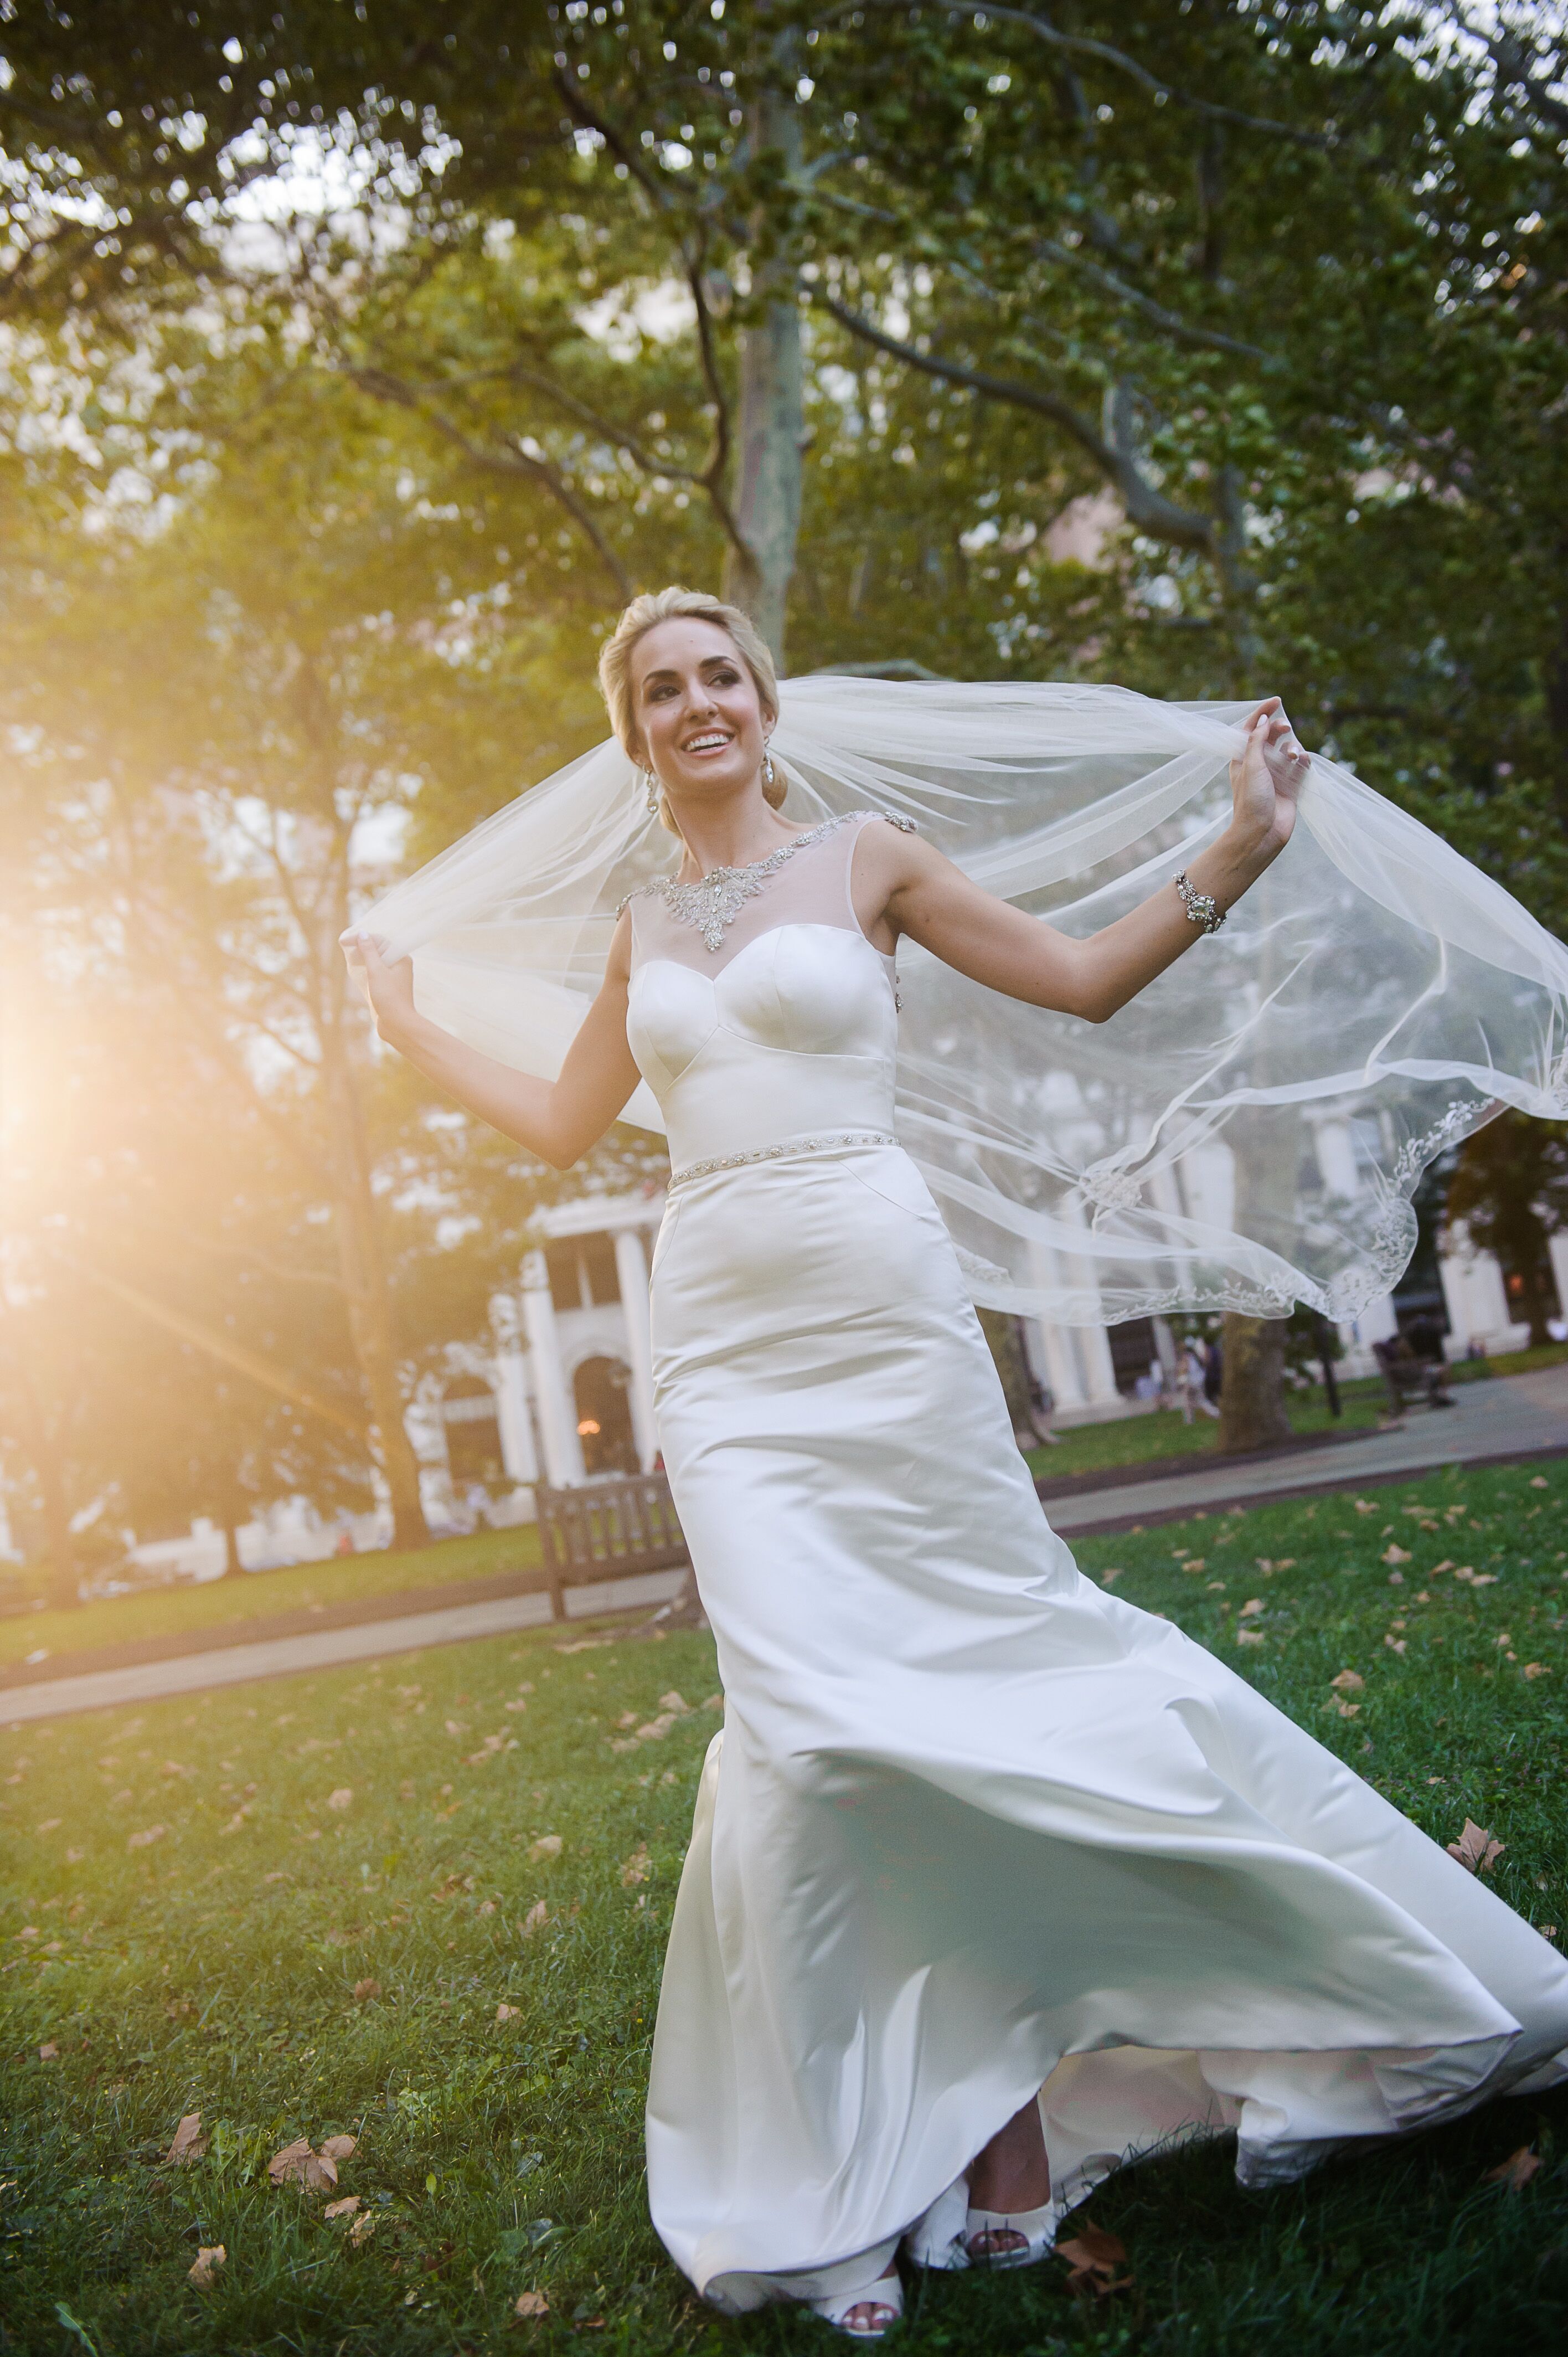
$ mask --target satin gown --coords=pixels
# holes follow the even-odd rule
[[[1058,2213],[1115,2165],[1192,2136],[1233,2131],[1243,2184],[1290,2179],[1346,2142],[1434,2123],[1505,2089],[1543,2088],[1568,2074],[1568,1971],[1549,1943],[1339,1761],[1176,1627],[1090,1585],[1047,1523],[1012,1436],[999,1381],[932,1197],[893,1136],[897,1022],[894,969],[857,926],[849,881],[864,814],[814,829],[731,888],[732,915],[652,887],[633,897],[628,1039],[667,1119],[674,1177],[651,1268],[655,1394],[661,1451],[719,1653],[726,1717],[707,1755],[662,1977],[647,2120],[650,2211],[668,2251],[710,2302],[733,2313],[775,2297],[823,2297],[868,2281],[903,2237],[924,2264],[961,2265],[965,2166],[1036,2092]]]

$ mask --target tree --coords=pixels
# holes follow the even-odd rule
[[[1529,1321],[1531,1344],[1548,1342],[1547,1321],[1557,1308],[1550,1258],[1550,1237],[1568,1228],[1568,1125],[1536,1121],[1509,1108],[1465,1142],[1447,1189],[1444,1215],[1448,1222],[1461,1222],[1472,1243],[1497,1255],[1508,1277],[1510,1293]]]
[[[224,178],[242,156],[299,165],[328,144],[359,191],[353,217],[274,221],[264,266],[278,310],[253,396],[283,405],[349,386],[389,418],[384,442],[460,528],[425,531],[516,679],[551,690],[551,719],[523,726],[521,760],[559,759],[595,716],[576,678],[628,585],[725,573],[797,663],[908,658],[972,673],[1108,671],[1160,694],[1241,694],[1282,684],[1404,797],[1516,873],[1552,864],[1517,841],[1549,787],[1479,774],[1468,753],[1505,708],[1519,727],[1551,664],[1472,694],[1488,655],[1466,565],[1507,547],[1521,595],[1553,512],[1552,464],[1507,460],[1509,420],[1549,416],[1559,272],[1525,202],[1552,180],[1551,59],[1534,40],[1460,38],[1432,12],[1306,5],[974,9],[937,0],[823,11],[757,0],[712,10],[639,0],[519,10],[471,0],[435,33],[426,8],[390,2],[361,17],[318,6],[171,10],[140,40],[113,11],[75,37],[69,85],[53,8],[10,26],[0,123],[27,141],[40,221],[55,183],[130,216],[100,240],[117,319],[181,272],[227,297],[246,279]],[[177,202],[150,133],[121,135],[133,117],[194,140],[211,201],[161,243],[136,225]],[[432,849],[493,803],[487,775],[419,797],[409,849]],[[240,400],[188,422],[212,464],[247,439]],[[465,522],[492,563],[488,590],[456,552]],[[1088,528],[1092,570],[1057,554],[1073,518]],[[49,286],[64,244],[43,240],[29,286]],[[1230,1327],[1234,1382],[1265,1345]]]

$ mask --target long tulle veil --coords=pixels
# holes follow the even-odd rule
[[[1425,1165],[1505,1104],[1544,1117],[1568,1114],[1568,952],[1498,886],[1334,761],[1316,756],[1289,847],[1229,920],[1102,1027],[1007,1000],[969,982],[907,941],[900,948],[899,1135],[932,1186],[979,1303],[1086,1325],[1185,1308],[1281,1315],[1297,1299],[1343,1320],[1395,1286],[1417,1242],[1411,1199]],[[859,807],[904,813],[982,885],[1072,934],[1093,931],[1152,892],[1224,827],[1240,704],[1166,705],[1109,686],[914,682],[815,675],[784,683],[773,748],[790,781],[785,816],[804,822]],[[360,921],[414,962],[416,1001],[431,1017],[510,1066],[554,1075],[601,977],[618,902],[675,856],[618,745],[608,741],[535,787],[385,896]],[[640,1087],[625,1117],[659,1129],[658,1107]]]

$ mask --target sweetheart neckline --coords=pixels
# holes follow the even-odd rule
[[[886,970],[886,979],[895,979],[897,954],[880,952],[859,927],[830,924],[819,920],[788,920],[762,931],[743,945],[715,971],[709,972],[681,960],[657,954],[639,960],[630,972],[628,987],[643,972],[656,965],[668,965],[693,974],[714,985],[757,944],[789,930],[823,931],[840,934],[867,949]]]

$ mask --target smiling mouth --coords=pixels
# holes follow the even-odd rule
[[[725,748],[733,739],[727,733],[709,731],[688,741],[682,748],[684,753],[691,754]]]

